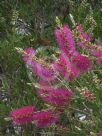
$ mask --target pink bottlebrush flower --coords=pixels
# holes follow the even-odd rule
[[[91,41],[93,40],[91,36],[89,34],[85,33],[81,25],[78,25],[76,28],[76,29],[79,33],[79,36],[80,42],[77,43],[78,46],[84,49],[86,49],[86,51],[88,51],[92,56],[96,57],[97,64],[102,65],[102,51],[98,51],[98,48],[102,49],[101,48],[101,46],[93,45],[91,45]]]
[[[56,89],[52,88],[54,89],[50,88],[52,89],[45,89],[47,90],[42,89],[38,90],[38,94],[43,100],[49,104],[50,104],[57,107],[62,106],[64,106],[68,104],[71,99],[73,95],[74,94],[70,91],[66,89],[60,88]]]
[[[71,31],[67,25],[66,24],[63,28],[63,34],[65,35],[63,35],[65,39],[65,41],[68,45],[66,46],[69,46],[70,49],[74,51],[75,51],[75,43],[71,33]]]
[[[67,58],[64,58],[68,60],[66,62],[70,61],[70,65],[69,69],[70,73],[72,71],[73,74],[76,74],[78,70],[81,72],[86,72],[90,69],[91,63],[89,59],[87,57],[80,55],[79,54],[75,49],[75,44],[73,39],[72,36],[70,29],[66,26],[65,26],[59,30],[56,30],[56,34],[55,32],[57,41],[59,44],[62,51],[63,49],[63,53],[67,53],[63,55]],[[86,34],[84,34],[86,33],[82,34],[84,38],[88,38]],[[74,63],[75,69],[73,66]]]
[[[99,45],[100,46],[94,45],[92,45],[91,41],[93,40],[91,36],[88,34],[84,32],[83,28],[79,25],[79,26],[76,27],[76,29],[79,33],[79,36],[80,42],[77,43],[78,46],[84,49],[88,52],[93,56],[96,57],[97,64],[102,65],[102,50],[98,51],[99,47],[101,50],[101,46]]]
[[[10,114],[10,115],[12,119],[14,124],[19,125],[21,125],[29,123],[33,121],[33,115],[36,110],[37,109],[33,106],[28,106],[15,110],[13,110]]]
[[[66,62],[62,55],[60,55],[58,59],[52,64],[53,70],[54,68],[55,72],[60,73],[58,74],[64,76],[66,71]],[[70,67],[69,66],[69,68],[70,68]]]
[[[36,126],[41,128],[46,127],[48,127],[52,125],[56,124],[56,123],[59,119],[59,114],[58,114],[51,110],[46,110],[48,111],[43,111],[34,113],[33,118],[34,122]]]
[[[72,61],[74,66],[81,72],[86,72],[90,70],[92,65],[91,61],[87,58],[89,57],[83,56],[80,54],[78,54],[75,58],[74,56]]]
[[[67,55],[67,56],[74,55],[76,53],[74,40],[73,40],[71,32],[68,26],[66,25],[65,24],[62,28],[58,29],[55,30],[55,32],[56,40],[62,52],[63,53]]]
[[[91,42],[93,40],[91,36],[85,32],[84,31],[83,27],[79,24],[79,25],[76,26],[76,30],[78,33],[78,37],[80,40],[80,41],[76,43],[78,44],[75,44],[82,48],[87,50],[88,52],[90,49],[91,48],[86,46],[90,43],[88,42]],[[75,38],[76,38],[76,37],[75,36]]]
[[[37,68],[36,73],[40,78],[46,81],[53,81],[56,77],[56,76],[52,68],[51,69],[49,68],[44,67],[39,64],[37,64],[36,67]],[[32,67],[32,69],[33,69],[33,68]]]
[[[59,57],[59,59],[54,62],[52,66],[54,70],[58,73],[60,74],[58,75],[60,75],[66,79],[70,81],[72,81],[76,79],[78,76],[79,78],[80,72],[74,67],[73,66],[71,62],[70,62],[68,57],[65,56],[67,55],[62,55],[62,53]]]
[[[96,98],[93,93],[89,91],[86,91],[82,93],[82,94],[87,101],[91,101],[90,102],[95,100]]]
[[[34,74],[35,74],[44,80],[50,81],[55,79],[55,75],[54,71],[50,68],[47,68],[43,66],[42,67],[42,63],[41,65],[38,59],[37,62],[35,58],[34,60],[34,58],[36,54],[36,52],[31,48],[26,49],[24,52],[26,53],[23,55],[23,59],[25,62],[30,68]]]
[[[84,31],[84,30],[81,24],[80,24],[76,26],[76,29],[79,33],[80,38],[85,40],[89,42],[92,41],[92,37],[88,34],[85,32]]]

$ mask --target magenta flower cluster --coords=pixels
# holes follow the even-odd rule
[[[60,108],[66,105],[66,103],[67,105],[70,100],[70,97],[74,96],[72,95],[74,94],[70,91],[66,89],[60,88],[56,89],[45,89],[47,90],[43,89],[38,90],[38,95],[47,103],[51,105],[56,107],[60,107]]]
[[[86,72],[90,70],[92,64],[91,63],[91,62],[88,57],[84,56],[77,51],[75,47],[75,43],[70,30],[68,26],[66,25],[62,28],[56,29],[55,33],[57,42],[59,46],[61,51],[64,56],[65,61],[66,61],[71,65],[69,66],[67,65],[69,70],[70,68],[72,72],[75,72],[76,69],[77,72],[75,73],[81,73]],[[77,75],[76,76],[77,78]]]
[[[51,109],[46,109],[39,111],[33,106],[29,106],[19,109],[12,111],[10,115],[14,123],[18,125],[21,125],[32,122],[38,127],[47,127],[57,123],[60,117],[62,112],[64,112],[65,107],[70,103],[72,96],[73,98],[73,93],[70,89],[66,89],[62,87],[57,87],[52,86],[52,82],[56,83],[60,82],[58,77],[61,77],[66,80],[71,81],[75,80],[76,79],[82,74],[89,71],[92,67],[92,63],[88,56],[83,55],[77,51],[76,46],[75,39],[73,39],[72,31],[71,31],[67,25],[64,25],[64,26],[55,30],[55,34],[56,40],[59,46],[60,50],[61,51],[59,57],[52,64],[48,64],[42,60],[36,57],[37,53],[36,51],[31,48],[29,48],[25,49],[22,55],[23,56],[23,60],[26,64],[37,77],[39,77],[40,81],[39,80],[40,89],[37,90],[37,93],[38,97],[42,99],[46,104],[50,105]],[[82,48],[87,49],[87,45],[92,39],[91,37],[86,34],[83,30],[83,29],[80,25],[76,27],[76,28],[82,40],[76,44],[78,45]],[[89,52],[97,58],[98,63],[102,63],[102,52],[95,51],[95,47],[93,50],[89,50]]]
[[[12,117],[14,125],[15,124],[21,125],[31,122],[33,119],[33,113],[36,112],[36,108],[33,106],[28,106],[24,107],[20,109],[15,110],[10,113],[11,118]]]
[[[37,111],[35,107],[33,106],[25,106],[27,107],[23,107],[23,108],[12,111],[10,115],[12,120],[14,121],[12,122],[16,125],[22,125],[26,124],[31,123],[31,122],[35,124],[35,126],[40,127],[47,127],[51,125],[56,123],[57,122],[59,118],[59,114],[57,114],[52,110],[41,111]]]
[[[77,25],[75,29],[78,34],[78,38],[76,39],[79,39],[79,40],[76,45],[77,45],[81,48],[85,50],[91,55],[95,57],[96,59],[97,64],[102,65],[102,49],[101,45],[97,44],[99,45],[92,44],[92,40],[93,40],[91,36],[85,32],[84,31],[83,27],[81,25]],[[76,36],[74,37],[76,38]]]

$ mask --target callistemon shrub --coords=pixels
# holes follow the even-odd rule
[[[39,128],[53,128],[50,131],[64,135],[65,133],[74,136],[78,135],[83,136],[97,136],[102,130],[102,88],[101,77],[100,73],[102,72],[101,68],[102,64],[102,50],[101,45],[95,43],[90,35],[86,33],[81,25],[77,25],[72,31],[67,24],[56,28],[55,31],[55,39],[58,46],[59,52],[59,56],[57,55],[53,61],[48,62],[43,59],[39,57],[38,51],[34,50],[33,48],[29,48],[25,49],[16,48],[18,52],[22,55],[22,59],[25,63],[28,69],[32,72],[32,76],[36,79],[36,82],[31,82],[35,87],[32,93],[36,93],[37,98],[43,103],[43,109],[39,110],[33,106],[22,107],[22,108],[11,111],[10,116],[14,124],[22,126],[29,123],[34,125]],[[55,56],[56,56],[57,51],[55,51]]]

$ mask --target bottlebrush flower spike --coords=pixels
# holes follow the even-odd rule
[[[84,39],[89,42],[92,41],[92,37],[88,34],[85,32],[84,31],[83,26],[82,28],[81,24],[80,24],[76,26],[76,30],[77,30],[81,39]]]
[[[78,76],[79,78],[80,73],[81,72],[74,67],[73,66],[73,65],[70,61],[68,57],[65,55],[63,55],[61,54],[58,59],[58,60],[55,61],[52,65],[53,68],[55,72],[59,73],[59,75],[60,75],[66,79],[70,81],[72,81],[76,79]]]
[[[37,69],[36,74],[42,79],[46,81],[52,81],[56,78],[56,74],[54,72],[52,68],[46,68],[42,66],[39,64],[35,65],[37,66]],[[33,68],[32,69],[33,71]]]
[[[56,76],[53,70],[50,66],[48,67],[45,66],[45,63],[47,66],[46,62],[44,62],[40,60],[35,56],[36,54],[36,52],[31,48],[27,48],[24,52],[26,53],[23,55],[23,59],[25,63],[29,66],[33,73],[35,74],[44,80],[50,81],[55,79]]]
[[[76,31],[80,34],[78,34],[80,41],[78,42],[77,43],[78,46],[88,51],[92,56],[96,57],[97,64],[102,65],[102,47],[99,45],[95,45],[91,43],[92,39],[92,38],[89,34],[85,33],[81,25],[77,25],[79,26],[76,26]]]
[[[10,115],[12,119],[14,124],[19,125],[21,125],[29,123],[33,121],[33,115],[36,110],[37,109],[33,106],[27,106],[13,111],[10,113]]]
[[[33,118],[34,122],[37,127],[43,128],[44,127],[48,127],[52,125],[56,124],[56,123],[59,119],[59,114],[55,113],[53,110],[49,110],[45,111],[42,111],[34,113]]]
[[[75,47],[75,43],[72,37],[71,31],[70,30],[68,26],[66,25],[64,25],[64,26],[60,28],[55,30],[55,34],[56,40],[62,52],[63,53],[64,53],[68,56],[72,55],[76,53]]]
[[[66,57],[67,61],[70,61],[70,65],[72,65],[72,66],[69,67],[72,67],[70,71],[72,70],[74,74],[79,70],[81,72],[86,72],[90,69],[91,63],[89,59],[87,57],[83,56],[76,51],[75,46],[74,39],[73,41],[72,35],[70,30],[67,26],[63,26],[65,27],[59,29],[55,31],[56,39],[59,45],[61,50],[64,51],[61,53],[65,56],[68,56]],[[87,35],[85,33],[84,35],[85,39]],[[75,67],[73,67],[73,65],[74,64]]]
[[[76,68],[77,69],[81,72],[86,72],[90,70],[92,65],[91,61],[88,59],[89,58],[80,54],[79,54],[75,57],[73,57],[73,61],[72,59],[73,64]]]
[[[76,40],[77,40],[77,44],[75,45],[77,45],[81,48],[88,50],[86,51],[92,50],[92,46],[91,48],[90,44],[93,39],[92,38],[89,34],[85,33],[83,27],[82,28],[81,24],[78,24],[75,29],[74,31],[74,35],[73,35]]]
[[[38,94],[43,100],[49,104],[54,106],[59,107],[67,105],[70,101],[73,95],[74,94],[70,91],[66,89],[60,88],[56,89],[52,88],[54,89],[50,88],[52,89],[45,89],[47,90],[43,89],[38,90]]]

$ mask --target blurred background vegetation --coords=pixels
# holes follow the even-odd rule
[[[11,123],[4,120],[4,118],[9,116],[9,112],[14,108],[14,109],[33,104],[38,106],[39,108],[43,107],[41,103],[39,103],[33,92],[34,88],[28,85],[30,81],[28,77],[26,69],[23,62],[22,63],[21,57],[16,52],[14,47],[19,47],[23,48],[32,47],[35,49],[46,46],[50,48],[50,52],[46,52],[46,56],[50,57],[49,55],[53,54],[55,49],[57,45],[56,45],[54,36],[55,22],[55,17],[58,16],[63,24],[66,23],[73,29],[73,25],[70,18],[69,14],[72,14],[76,23],[80,23],[84,26],[85,30],[91,33],[94,39],[98,39],[97,42],[102,42],[102,0],[0,0],[0,136],[13,136],[18,134],[13,127]],[[88,106],[95,109],[97,115],[97,111],[102,105],[102,89],[100,93],[100,88],[97,88],[93,83],[89,86],[89,82],[91,82],[93,76],[100,79],[102,78],[101,74],[97,73],[91,73],[90,78],[87,79],[87,76],[79,80],[79,84],[84,87],[87,86],[91,89],[93,88],[94,92],[99,91],[97,95],[99,100],[95,107],[92,104]],[[37,135],[42,135],[36,133],[40,130],[34,128],[34,126],[28,126],[22,134],[19,133],[19,135],[25,136],[29,136]],[[99,113],[97,123],[96,132],[98,132],[100,128],[102,121],[102,114]],[[80,136],[86,136],[87,130],[86,127],[86,131],[80,132]],[[79,99],[75,107],[81,107],[81,103]],[[77,134],[73,134],[70,136],[77,136]],[[74,86],[78,85],[76,82]],[[23,129],[21,128],[15,128],[18,129]],[[73,127],[73,131],[75,131],[74,129]],[[101,118],[101,123],[100,121]]]

